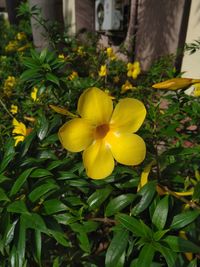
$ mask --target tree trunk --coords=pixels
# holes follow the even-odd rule
[[[138,4],[138,0],[131,0],[130,9],[130,16],[127,33],[124,43],[124,47],[125,47],[128,53],[129,58],[132,59],[133,59],[134,48],[134,44],[136,36],[135,36],[137,25],[137,18]]]
[[[10,24],[15,25],[17,25],[19,22],[19,20],[17,16],[17,9],[16,9],[19,5],[21,1],[19,0],[6,0],[6,8],[8,15],[8,17]]]
[[[56,22],[60,23],[61,26],[62,24],[62,28],[64,27],[63,12],[62,4],[62,0],[29,0],[29,4],[30,8],[34,6],[37,6],[40,10],[41,8],[41,15],[43,19],[47,21],[44,26],[38,23],[37,18],[33,16],[31,19],[32,32],[34,45],[37,50],[40,51],[45,48],[51,49],[52,48],[49,36],[48,25],[49,23]]]

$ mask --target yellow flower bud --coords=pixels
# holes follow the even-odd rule
[[[157,89],[176,90],[181,89],[185,89],[191,85],[200,82],[200,79],[184,78],[172,78],[174,79],[170,79],[163,82],[157,83],[151,86],[154,88]]]

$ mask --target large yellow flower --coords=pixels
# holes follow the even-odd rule
[[[143,122],[146,115],[146,110],[142,102],[138,100],[130,98],[125,98],[120,100],[113,111],[113,104],[111,98],[103,91],[94,87],[83,92],[79,99],[77,110],[81,118],[75,118],[65,123],[59,130],[59,138],[64,148],[72,152],[78,152],[83,151],[83,162],[88,176],[94,179],[102,179],[110,175],[114,168],[114,159],[118,162],[125,165],[138,165],[144,160],[146,151],[145,143],[142,138],[134,133],[139,129]]]

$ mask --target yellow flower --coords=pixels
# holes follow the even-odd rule
[[[26,39],[26,34],[23,32],[19,32],[18,34],[17,32],[16,39],[20,41]]]
[[[131,78],[136,79],[140,73],[141,72],[140,65],[138,61],[133,62],[135,63],[128,63],[127,66],[127,76],[129,77],[133,77]]]
[[[107,66],[105,65],[101,65],[99,72],[99,76],[102,77],[106,76],[107,74]]]
[[[16,41],[10,41],[6,47],[5,46],[5,51],[8,52],[13,52],[17,50],[18,46],[18,42]]]
[[[7,95],[9,97],[11,96],[13,87],[16,85],[16,80],[14,76],[8,76],[8,77],[4,82],[3,90],[5,95]]]
[[[15,135],[14,137],[15,141],[15,145],[16,147],[18,143],[24,141],[25,137],[33,130],[31,128],[27,129],[24,123],[20,122],[19,122],[14,118],[12,123],[14,128],[12,132],[13,135]]]
[[[200,95],[200,83],[196,83],[195,85],[194,83],[194,89],[193,94],[195,97],[199,97]]]
[[[17,114],[18,112],[18,106],[13,104],[11,106],[10,112],[13,114]]]
[[[69,81],[70,79],[71,81],[77,78],[78,77],[78,73],[75,71],[74,71],[69,75],[68,79],[69,77]]]
[[[136,88],[137,87],[134,87],[127,79],[126,82],[122,85],[121,90],[121,92],[122,94],[129,90],[132,90]]]
[[[59,54],[58,57],[58,59],[62,60],[66,59],[65,58],[64,54]]]
[[[37,95],[38,91],[38,88],[36,87],[34,87],[31,93],[31,99],[32,97],[33,101],[37,101],[38,99]]]
[[[172,90],[185,89],[191,85],[196,83],[200,83],[200,79],[184,78],[172,78],[174,79],[170,79],[163,82],[157,83],[151,86],[154,88],[159,89],[165,89]]]
[[[146,151],[145,143],[142,138],[134,133],[141,127],[146,115],[146,110],[142,102],[136,99],[126,98],[120,100],[113,111],[113,104],[111,98],[104,92],[96,87],[92,87],[84,91],[80,97],[78,102],[78,106],[77,110],[80,117],[71,120],[65,123],[59,130],[59,138],[64,148],[72,152],[79,152],[83,151],[83,163],[87,174],[90,178],[97,179],[101,179],[105,178],[111,174],[114,168],[114,159],[118,162],[125,165],[138,165],[144,160]]]
[[[22,46],[17,49],[18,52],[22,52],[28,48],[30,48],[30,44],[25,44],[27,45]]]
[[[113,48],[112,47],[108,47],[106,50],[107,56],[110,60],[115,60],[116,58],[116,56],[114,52],[113,53]]]
[[[79,46],[77,49],[77,54],[80,56],[84,56],[86,53],[82,50],[84,50],[84,47],[83,46]]]

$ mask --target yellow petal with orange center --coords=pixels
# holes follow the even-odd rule
[[[93,132],[94,128],[93,127],[89,122],[83,119],[79,118],[75,118],[64,124],[59,130],[58,134],[60,141],[65,149],[66,149],[72,152],[79,152],[83,150],[89,146],[92,142],[93,140]]]
[[[84,151],[83,156],[83,161],[86,171],[87,175],[91,178],[96,179],[103,179],[110,175],[112,172],[114,168],[114,160],[111,152],[109,148],[102,139],[96,141]]]
[[[121,134],[117,134],[111,131],[106,135],[105,140],[105,142],[109,145],[114,158],[118,162],[125,165],[137,165],[141,163],[144,159],[146,154],[146,147],[144,142],[142,138],[139,136],[135,134],[125,134],[127,133]]]
[[[111,128],[121,133],[122,132],[132,133],[137,131],[139,129],[143,122],[145,118],[146,114],[146,110],[144,104],[140,101],[136,99],[129,98],[125,98],[125,99],[120,100],[116,106],[113,113],[110,124]]]
[[[106,93],[99,89],[95,87],[92,87],[83,92],[79,99],[78,104],[78,112],[82,118],[89,120],[92,123],[96,125],[105,124],[109,122],[112,112],[113,108],[113,104],[111,99]]]

